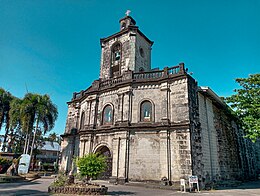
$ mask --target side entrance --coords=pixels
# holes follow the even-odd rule
[[[111,153],[108,147],[103,145],[103,146],[98,147],[94,153],[98,153],[106,157],[107,168],[106,168],[105,172],[102,173],[99,177],[99,179],[110,179],[108,178],[112,176],[112,158]]]

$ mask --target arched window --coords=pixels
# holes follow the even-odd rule
[[[126,28],[126,23],[124,21],[121,26],[121,30],[122,30]]]
[[[103,121],[103,124],[106,125],[112,124],[113,120],[113,111],[111,105],[107,105],[103,110],[103,119],[102,117]]]
[[[116,43],[112,46],[111,53],[112,53],[111,62],[111,77],[118,76],[120,73],[120,67],[121,51],[121,44],[118,42]]]
[[[141,109],[140,113],[141,111],[140,118],[141,116],[140,121],[146,122],[148,122],[152,121],[152,103],[149,101],[143,101],[141,104],[141,108],[139,109]]]
[[[81,116],[80,127],[80,129],[83,129],[84,127],[85,116],[85,112],[83,112]]]
[[[112,55],[113,53],[112,60],[114,61],[116,61],[120,60],[121,54],[121,48],[119,43],[118,43],[114,45],[112,49]]]

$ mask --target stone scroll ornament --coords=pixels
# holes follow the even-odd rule
[[[21,157],[20,161],[19,162],[18,170],[18,174],[27,174],[29,169],[30,159],[30,155],[26,154],[22,154]]]

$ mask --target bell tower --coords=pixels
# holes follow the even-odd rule
[[[150,40],[140,31],[138,26],[136,26],[136,21],[129,15],[130,11],[127,9],[126,16],[119,21],[120,25],[120,31],[108,37],[100,39],[101,49],[101,55],[100,78],[103,79],[107,79],[117,77],[121,75],[125,72],[129,70],[136,72],[149,71],[151,70],[151,48],[154,43]]]

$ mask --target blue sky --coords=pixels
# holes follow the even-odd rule
[[[124,17],[127,8],[132,11],[130,15],[135,19],[141,31],[148,37],[155,42],[152,51],[152,67],[158,67],[173,66],[183,62],[201,86],[209,86],[220,96],[228,96],[233,93],[233,89],[238,87],[234,79],[240,77],[246,77],[250,74],[259,73],[260,69],[260,0],[217,0],[213,1],[205,0],[162,0],[158,1],[144,0],[37,0],[0,0],[0,86],[11,92],[15,96],[22,98],[26,92],[26,85],[28,91],[41,94],[49,94],[59,110],[59,117],[53,130],[60,134],[64,132],[67,110],[66,102],[70,100],[73,92],[85,89],[99,76],[100,56],[100,48],[99,39],[110,35],[119,31],[119,19]]]

